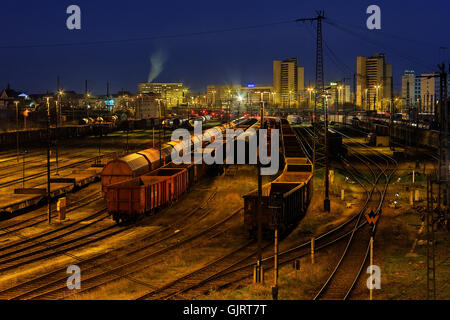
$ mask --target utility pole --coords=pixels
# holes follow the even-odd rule
[[[436,298],[436,292],[435,269],[435,242],[434,221],[433,214],[434,210],[433,187],[432,189],[433,181],[430,175],[427,175],[427,189],[426,187],[427,195],[427,209],[425,214],[426,230],[426,243],[427,265],[427,300],[433,299],[434,301]]]
[[[256,276],[257,282],[262,282],[262,276],[263,278],[262,269],[262,220],[261,222],[262,216],[262,182],[261,167],[260,155],[259,153],[261,140],[260,139],[260,130],[258,130],[258,145],[257,164],[258,186],[258,197],[257,220],[257,265],[256,272],[257,272]],[[260,118],[260,129],[264,129],[264,101],[261,101]]]
[[[47,97],[47,122],[46,120],[47,128],[47,196],[48,216],[48,223],[51,224],[51,218],[50,187],[50,155],[51,143],[50,122],[50,110],[49,97]]]
[[[439,155],[437,177],[438,190],[437,199],[437,210],[444,220],[448,219],[448,209],[450,204],[449,169],[449,153],[448,136],[449,132],[448,119],[449,116],[448,111],[448,98],[447,94],[448,90],[448,74],[450,71],[450,65],[447,72],[445,63],[443,63],[438,66],[439,72],[432,75],[422,76],[417,77],[430,79],[439,77],[440,83],[439,96],[438,117],[437,115],[439,130],[439,146],[438,151]],[[418,106],[416,109],[416,125],[415,130],[417,133],[418,127]],[[441,205],[443,201],[442,197],[447,206],[447,209],[443,209]]]
[[[318,126],[316,121],[317,117],[317,106],[319,99],[324,99],[323,98],[324,86],[324,79],[323,56],[322,33],[322,20],[325,19],[324,11],[316,11],[317,16],[313,18],[304,18],[296,19],[296,22],[311,22],[317,21],[316,36],[316,55],[315,78],[315,94],[313,114],[313,125],[314,137],[319,138]],[[315,169],[316,163],[318,158],[316,154],[323,150],[324,155],[327,152],[321,148],[316,147],[316,139],[314,139],[313,156],[313,165]],[[324,102],[322,101],[322,107],[324,107]],[[319,144],[318,140],[317,144]]]
[[[282,205],[283,197],[282,193],[274,193],[270,195],[269,204],[269,208],[272,210],[275,222],[274,229],[274,285],[272,288],[272,294],[273,300],[278,300],[278,269],[279,265],[278,260],[278,254],[279,249],[278,244],[278,222],[280,210],[282,209]]]
[[[440,75],[439,74],[440,79],[439,118],[439,142],[438,187],[438,208],[442,213],[443,219],[447,220],[448,211],[450,206],[449,169],[449,147],[448,142],[449,126],[448,121],[449,117],[448,110],[448,72],[450,72],[450,64],[449,67],[449,71],[446,71],[446,66],[443,62],[439,67]],[[446,203],[447,209],[442,210],[441,204],[442,199]],[[440,198],[442,193],[444,199]]]

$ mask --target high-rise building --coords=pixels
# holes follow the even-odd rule
[[[439,98],[439,78],[434,76],[434,74],[422,74],[420,80],[421,80],[420,91],[420,112],[431,113],[435,113],[435,107],[436,103]]]
[[[294,105],[298,105],[299,97],[300,93],[304,90],[304,68],[298,66],[298,62],[297,58],[288,58],[282,61],[278,60],[273,61],[273,85],[275,93],[275,100],[277,104],[285,107]]]
[[[357,81],[356,90],[356,104],[366,110],[384,110],[383,106],[390,105],[382,102],[392,99],[393,89],[392,68],[392,64],[386,64],[386,58],[384,53],[378,53],[369,57],[357,56],[357,72],[356,77]]]
[[[408,107],[416,106],[420,97],[420,93],[421,83],[420,78],[416,78],[414,70],[405,70],[404,74],[402,77],[402,93],[401,97],[403,101],[403,106]]]
[[[184,102],[183,100],[184,96],[183,85],[182,83],[155,83],[152,82],[148,83],[138,83],[138,93],[145,94],[152,93],[159,94],[165,106],[169,109],[178,106]]]

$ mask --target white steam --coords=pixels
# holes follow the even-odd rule
[[[149,83],[153,81],[162,72],[164,64],[167,58],[166,53],[162,50],[161,49],[156,52],[150,56],[151,67],[150,72],[148,77],[148,81]]]

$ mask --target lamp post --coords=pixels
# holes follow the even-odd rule
[[[290,110],[291,106],[291,95],[292,91],[289,91],[289,103],[288,107]]]
[[[50,110],[49,97],[46,97],[47,103],[47,119],[46,123],[47,127],[47,197],[48,217],[48,223],[51,224],[51,214],[50,193],[50,150],[51,146],[50,127]]]
[[[232,91],[230,88],[228,91],[229,98],[228,101],[228,107],[227,116],[226,118],[228,125],[231,119],[230,112],[231,114],[231,105],[233,96],[232,95]]]
[[[376,85],[374,86],[376,90],[376,101],[374,107],[375,111],[377,109],[377,105],[379,101],[379,88],[382,86],[380,85]]]
[[[161,114],[161,103],[160,105],[161,99],[157,99],[158,105],[158,110],[160,122],[161,127],[164,127],[164,126]],[[160,167],[162,163],[161,143],[161,128],[158,131],[159,145],[160,163]]]
[[[58,149],[57,145],[58,127],[58,108],[59,92],[58,95],[58,99],[55,103],[56,119],[55,124],[55,138],[54,142],[55,146],[55,153],[56,167],[56,171],[55,175],[59,175],[58,168]]]
[[[29,111],[28,110],[24,110],[23,114],[24,120],[24,130],[27,130],[27,126],[26,124],[27,120],[26,120],[28,116]]]
[[[17,163],[19,163],[19,151],[20,153],[19,146],[19,120],[18,113],[19,115],[18,108],[19,101],[14,101],[16,108],[16,138],[17,156]]]
[[[58,121],[61,126],[62,122],[62,96],[64,95],[64,91],[61,89],[62,90],[58,90],[58,107],[57,114],[58,114],[57,123]]]
[[[338,111],[339,111],[339,107],[341,106],[341,100],[344,100],[342,99],[341,98],[341,91],[343,88],[343,86],[342,85],[338,86],[338,99],[336,107],[336,115]],[[336,116],[335,117],[335,122],[336,120]]]
[[[257,282],[262,282],[262,220],[261,222],[262,216],[262,182],[261,167],[261,163],[259,154],[260,146],[260,139],[258,138],[257,171],[258,179],[258,197],[257,220],[257,265],[256,272],[257,272],[256,276]],[[264,130],[264,103],[262,100],[262,93],[261,95],[261,99],[260,122],[260,128]],[[258,131],[258,136],[259,138],[259,129]]]
[[[328,212],[330,212],[329,188],[329,170],[328,149],[328,138],[327,140],[328,132],[328,96],[329,95],[325,94],[325,131],[324,135],[325,155],[325,175],[324,179],[325,187],[324,210]]]
[[[237,113],[237,117],[239,120],[240,112],[240,105],[243,100],[242,96],[239,95],[238,98],[238,106]]]
[[[367,88],[363,91],[365,91],[365,109],[367,112],[368,108],[368,100],[367,98],[368,90]]]
[[[308,107],[311,107],[312,95],[312,93],[314,89],[310,87],[308,88],[307,89],[308,93],[309,91],[309,96]]]

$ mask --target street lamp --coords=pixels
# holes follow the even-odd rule
[[[341,101],[344,99],[341,99],[341,91],[343,88],[343,86],[341,85],[337,87],[338,89],[338,97],[337,101],[338,99],[336,106],[335,119],[334,119],[336,122],[336,116],[339,110],[339,106],[341,105]]]
[[[292,91],[289,91],[289,104],[288,106],[290,109],[291,105],[291,95]]]
[[[238,96],[238,107],[237,114],[237,118],[239,118],[240,110],[240,105],[243,100],[243,97],[239,95]]]
[[[382,86],[378,84],[374,86],[376,90],[376,102],[374,106],[374,110],[375,108],[376,110],[377,106],[379,99],[379,90],[381,87]]]
[[[19,112],[18,111],[18,107],[19,101],[15,100],[17,101],[14,101],[16,108],[16,138],[17,156],[17,163],[19,163],[19,121],[18,116]]]
[[[309,93],[309,101],[308,105],[309,107],[311,106],[312,96],[312,92],[315,90],[311,87],[308,87],[307,90]]]
[[[49,97],[46,97],[47,109],[47,119],[46,123],[47,129],[47,197],[48,217],[48,222],[50,225],[51,221],[51,215],[50,194],[50,150],[51,146],[50,129],[50,110]]]
[[[324,179],[325,187],[324,208],[324,211],[330,212],[329,186],[329,170],[328,149],[328,137],[327,139],[328,133],[328,100],[329,96],[326,92],[324,95],[325,101],[325,131],[324,135],[325,155],[325,175]]]
[[[59,115],[58,117],[59,111],[58,113],[59,104],[58,102],[60,95],[58,91],[58,99],[55,103],[56,118],[55,125],[55,141],[54,139],[55,147],[55,153],[56,167],[56,171],[55,175],[59,175],[58,168],[58,150],[57,141],[58,131],[58,127]]]
[[[57,118],[57,123],[59,120],[59,124],[63,123],[62,122],[62,96],[64,95],[64,91],[61,89],[59,90],[58,91],[58,102],[59,110],[57,110],[57,114],[59,114],[59,116]]]
[[[365,92],[365,109],[367,112],[368,108],[368,100],[367,98],[368,90],[366,87]]]

